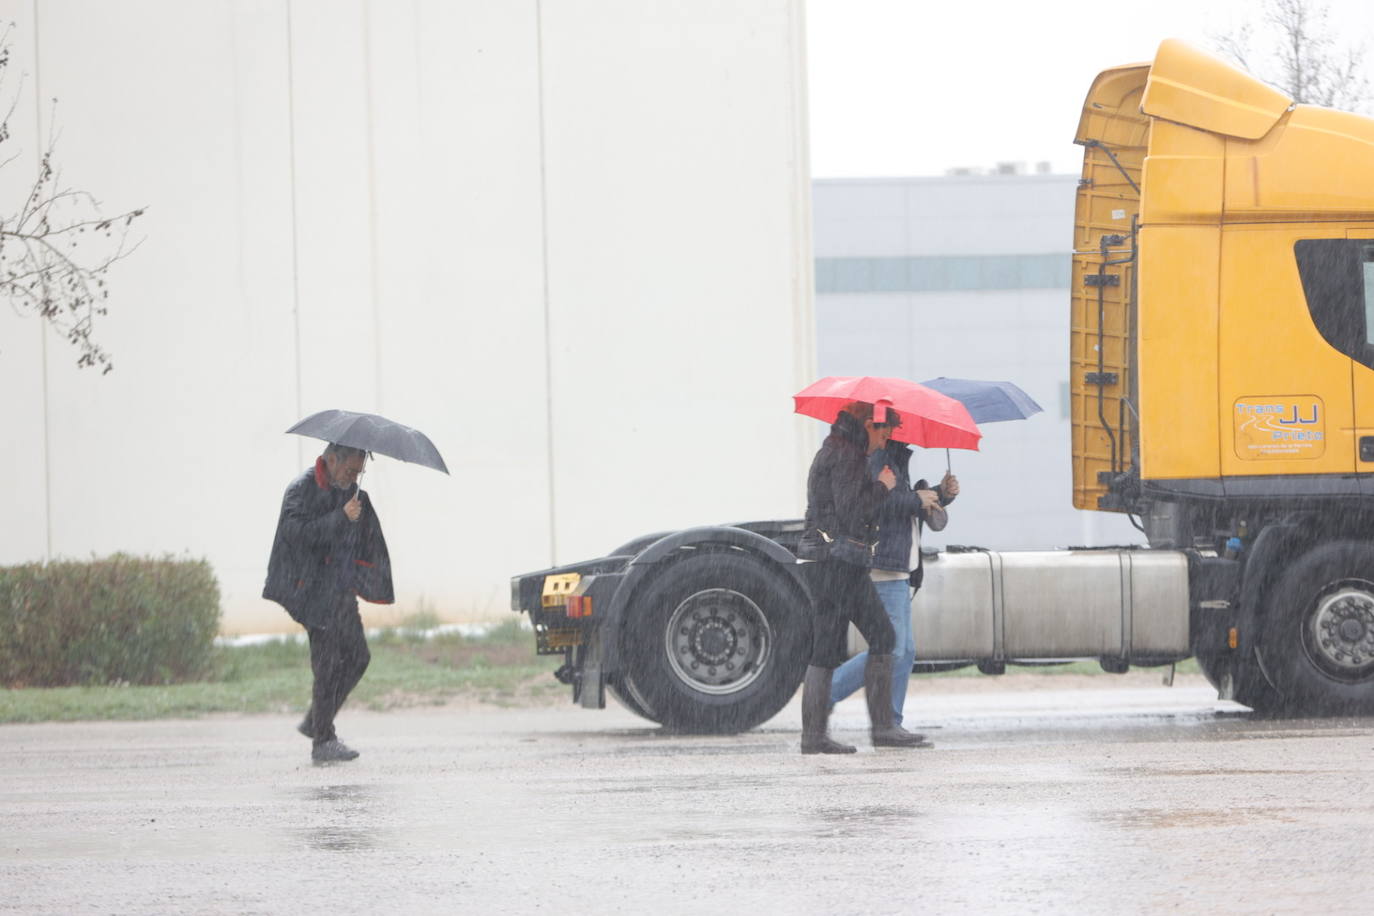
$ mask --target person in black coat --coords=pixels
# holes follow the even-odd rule
[[[892,679],[892,697],[895,728],[902,729],[904,704],[915,657],[915,646],[912,634],[912,597],[922,583],[923,569],[920,554],[920,536],[922,529],[943,530],[949,520],[945,508],[959,493],[958,479],[948,472],[937,487],[931,488],[923,478],[912,485],[909,469],[912,452],[908,445],[890,440],[883,447],[872,452],[868,460],[869,473],[875,477],[887,466],[896,474],[896,484],[878,509],[878,536],[870,576],[896,633]],[[868,655],[866,651],[856,655],[837,668],[831,687],[831,706],[855,692],[862,686]]]
[[[308,634],[313,677],[312,704],[297,729],[312,740],[312,759],[318,762],[352,760],[359,754],[338,740],[333,723],[337,712],[371,661],[358,607],[357,597],[376,603],[391,603],[394,599],[389,556],[380,524],[369,498],[357,485],[368,457],[365,451],[331,443],[314,464],[288,486],[284,496],[269,561],[263,597],[281,604]]]
[[[874,422],[873,405],[857,401],[842,409],[811,465],[808,476],[805,527],[797,555],[814,604],[812,653],[803,683],[801,752],[805,754],[852,754],[857,748],[831,740],[827,735],[831,681],[835,668],[845,661],[847,628],[852,620],[870,646],[864,681],[874,747],[916,747],[921,737],[895,727],[891,695],[895,632],[869,576],[876,533],[877,511],[897,481],[891,468],[883,468],[875,478],[868,472],[868,453],[882,446],[897,418],[889,408],[881,422]]]

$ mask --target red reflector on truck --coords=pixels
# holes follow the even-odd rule
[[[566,613],[569,618],[575,618],[588,617],[592,615],[592,604],[591,597],[586,595],[572,595],[567,598]]]

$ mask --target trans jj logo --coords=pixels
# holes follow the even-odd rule
[[[1316,402],[1306,405],[1311,416],[1302,415],[1298,404],[1252,404],[1237,402],[1236,407],[1237,414],[1248,417],[1240,428],[1253,427],[1268,431],[1272,440],[1320,441],[1324,439],[1324,431],[1305,429],[1301,427],[1318,425],[1320,421],[1319,406]]]

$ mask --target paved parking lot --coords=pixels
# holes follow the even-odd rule
[[[144,913],[685,912],[1369,912],[1374,904],[1366,867],[1374,856],[1374,720],[1261,721],[1194,682],[1189,685],[977,690],[913,695],[911,726],[932,725],[933,751],[862,750],[846,758],[801,757],[796,701],[763,729],[736,737],[667,736],[623,710],[440,708],[381,714],[345,711],[340,732],[364,753],[355,763],[316,768],[288,716],[0,727],[0,913]],[[833,720],[839,736],[863,744],[863,700],[842,703]]]

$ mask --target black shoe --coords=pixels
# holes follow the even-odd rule
[[[824,735],[818,736],[810,736],[804,735],[801,744],[801,753],[805,755],[822,754],[849,754],[856,753],[857,749],[855,746],[843,744],[835,741]]]
[[[355,751],[336,739],[332,739],[316,744],[312,750],[312,760],[317,763],[351,761],[359,756],[359,752]]]
[[[296,730],[305,737],[312,739],[315,737],[313,727],[311,713],[307,712],[306,716],[296,725]]]
[[[934,746],[923,734],[910,732],[899,725],[894,725],[881,731],[874,729],[872,733],[872,742],[874,747],[930,748]]]

